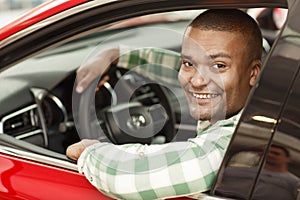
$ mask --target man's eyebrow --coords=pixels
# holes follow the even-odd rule
[[[223,57],[231,59],[232,57],[228,54],[224,53],[220,52],[222,53],[212,54],[208,56],[212,59],[213,59],[221,57]]]
[[[213,59],[221,57],[227,58],[231,59],[232,57],[228,54],[222,52],[220,53],[212,54],[207,56],[207,58]],[[181,53],[181,58],[184,59],[193,60],[193,57],[191,56],[186,55],[182,54]]]
[[[192,60],[193,59],[192,56],[185,55],[181,53],[181,58]]]

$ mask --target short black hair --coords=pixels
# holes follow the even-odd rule
[[[188,27],[197,28],[203,30],[225,31],[232,32],[240,32],[243,36],[247,42],[243,45],[247,45],[249,53],[249,57],[250,61],[257,59],[261,59],[262,53],[262,35],[259,27],[257,23],[253,18],[243,11],[238,9],[211,9],[205,11],[199,15],[192,21]]]

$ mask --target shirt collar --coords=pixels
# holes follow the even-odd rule
[[[240,111],[235,115],[227,119],[217,121],[216,123],[212,124],[207,120],[204,121],[198,120],[197,127],[197,133],[200,134],[207,130],[209,127],[216,126],[220,127],[221,126],[226,126],[231,125],[235,127],[237,124],[241,116],[243,109]]]

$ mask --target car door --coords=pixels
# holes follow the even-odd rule
[[[299,166],[299,129],[300,125],[299,98],[299,61],[300,39],[299,31],[300,23],[296,20],[295,13],[300,7],[299,3],[294,3],[289,11],[289,16],[285,26],[267,58],[261,77],[244,111],[243,117],[239,124],[224,161],[213,191],[214,195],[218,196],[242,199],[299,199],[299,180],[300,175]]]

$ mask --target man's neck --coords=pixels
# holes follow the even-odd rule
[[[288,172],[287,166],[284,164],[267,164],[267,162],[264,168],[267,170],[275,172]]]
[[[221,120],[225,120],[229,119],[239,114],[239,112],[240,114],[243,108],[242,108],[237,111],[226,115],[225,119],[224,118],[224,116],[220,116],[216,115],[214,116],[209,120],[207,120],[211,123],[209,124],[214,124],[219,121]]]

